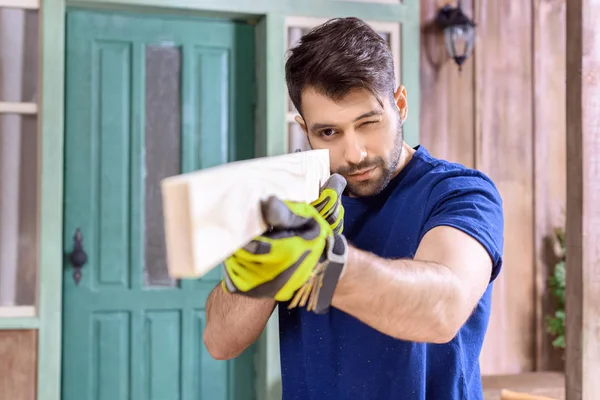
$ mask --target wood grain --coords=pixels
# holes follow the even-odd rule
[[[482,378],[482,383],[484,391],[484,400],[501,400],[515,393],[524,393],[529,395],[542,396],[553,399],[560,400],[564,400],[564,375],[556,372],[537,372],[533,373],[527,373],[511,375],[507,375],[487,376]],[[504,398],[502,396],[504,391]]]
[[[33,330],[0,330],[0,399],[21,400],[36,400],[37,364],[37,331]]]
[[[474,55],[459,72],[445,52],[441,32],[436,32],[431,23],[440,4],[437,0],[421,1],[421,142],[435,156],[483,170],[497,182],[504,199],[506,223],[505,268],[494,289],[491,323],[481,357],[482,372],[486,374],[523,372],[533,370],[559,370],[563,367],[562,354],[551,346],[552,337],[546,333],[544,318],[555,310],[552,298],[547,291],[547,276],[556,262],[550,236],[556,227],[564,227],[566,202],[566,114],[564,106],[566,93],[565,0],[544,0],[493,2],[463,2],[463,8],[477,23]]]
[[[561,371],[564,367],[562,352],[554,349],[551,343],[554,338],[546,332],[545,317],[555,312],[555,301],[552,294],[548,292],[547,280],[558,260],[555,253],[555,243],[552,239],[555,229],[565,227],[566,186],[566,113],[564,105],[566,94],[566,55],[565,44],[566,0],[534,0],[533,18],[534,52],[534,113],[535,207],[535,252],[536,256],[535,273],[536,352],[535,369]]]
[[[421,143],[435,156],[485,171],[497,184],[504,199],[505,217],[505,267],[495,285],[490,325],[480,359],[482,374],[517,373],[534,369],[536,335],[541,329],[536,326],[534,228],[534,181],[533,131],[534,123],[532,22],[535,17],[531,11],[532,3],[514,0],[505,2],[480,2],[464,1],[461,7],[477,22],[475,54],[466,62],[461,73],[447,56],[442,35],[431,23],[440,5],[436,0],[421,1]],[[551,97],[543,104],[559,107],[563,98]],[[549,112],[546,106],[539,112]],[[547,146],[556,146],[555,141]]]
[[[425,0],[420,2],[421,22],[420,81],[421,98],[420,115],[420,142],[436,157],[459,163],[472,168],[475,164],[474,103],[474,62],[472,57],[467,60],[460,71],[455,63],[448,55],[445,48],[443,33],[432,23],[440,5],[438,0]],[[472,0],[464,0],[461,6],[467,15],[473,15]]]
[[[478,24],[475,58],[476,90],[476,114],[475,118],[477,151],[475,166],[490,176],[496,184],[503,199],[505,222],[504,267],[494,286],[492,313],[481,359],[482,371],[487,374],[506,373],[518,373],[533,370],[535,332],[535,310],[532,299],[534,284],[533,201],[533,128],[532,57],[531,25],[532,21],[531,3],[520,0],[488,1],[476,2],[476,20]]]
[[[572,0],[567,2],[566,15],[567,67],[566,115],[567,125],[567,223],[566,240],[567,244],[566,327],[566,400],[596,400],[600,393],[600,196],[600,30],[597,23],[600,17],[600,0]]]
[[[528,394],[530,393],[517,392],[506,390],[501,390],[501,400],[558,400],[555,398],[551,398],[546,396],[536,395]]]
[[[173,278],[201,277],[219,264],[229,255],[266,230],[260,210],[260,200],[274,194],[283,200],[310,202],[318,199],[320,187],[330,175],[328,150],[312,150],[284,155],[228,163],[212,168],[168,178],[162,181],[163,204],[169,273]]]

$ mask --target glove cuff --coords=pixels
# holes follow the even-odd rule
[[[320,287],[318,288],[316,304],[314,311],[317,314],[323,314],[327,312],[330,306],[333,295],[338,282],[342,275],[345,269],[347,258],[347,241],[345,237],[336,233],[328,238],[326,252],[325,256],[327,265],[323,273]]]

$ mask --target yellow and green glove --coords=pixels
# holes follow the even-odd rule
[[[328,222],[334,231],[339,234],[343,233],[344,210],[343,206],[341,203],[341,196],[346,186],[347,182],[343,176],[339,174],[332,174],[325,183],[321,189],[319,198],[315,201],[311,203]]]
[[[329,307],[336,285],[346,263],[347,243],[344,237],[336,231],[341,231],[343,224],[343,210],[339,198],[345,185],[345,179],[334,178],[329,180],[322,191],[325,195],[312,204],[283,201],[275,197],[268,198],[262,205],[262,215],[270,229],[225,260],[223,286],[225,291],[258,298],[272,298],[281,302],[291,301],[288,308],[300,306],[317,313],[325,313]],[[313,204],[319,206],[320,212]]]

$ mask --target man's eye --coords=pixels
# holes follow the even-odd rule
[[[379,122],[380,121],[367,121],[363,123],[362,126],[375,124]]]
[[[336,132],[332,129],[325,129],[319,132],[320,136],[329,137],[334,135],[335,133]]]

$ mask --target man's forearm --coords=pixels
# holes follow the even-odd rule
[[[343,275],[338,284],[332,300],[333,306],[355,317],[379,331],[402,340],[443,343],[451,340],[457,328],[457,320],[463,318],[462,312],[465,296],[461,292],[459,278],[448,268],[440,264],[410,260],[386,260],[351,247],[348,253],[348,261]]]
[[[275,307],[276,303],[273,299],[255,299],[234,294],[225,293],[219,284],[211,293],[207,299],[206,308],[207,325],[204,334],[204,342],[210,354],[217,359],[228,359],[236,357],[240,354],[250,345],[258,339]]]

